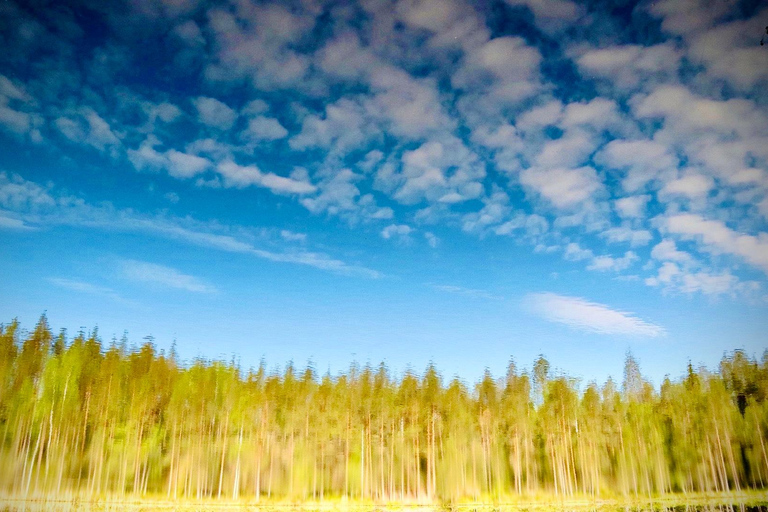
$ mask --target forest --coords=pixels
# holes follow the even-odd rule
[[[395,378],[386,366],[352,364],[345,373],[321,375],[311,366],[270,371],[264,363],[247,371],[230,362],[201,360],[181,363],[174,351],[160,353],[150,341],[135,348],[124,338],[105,345],[95,331],[68,339],[66,332],[53,333],[44,315],[31,331],[23,331],[16,320],[0,326],[0,493],[10,496],[116,496],[299,502],[343,499],[371,502],[499,502],[521,496],[612,498],[762,489],[768,484],[768,351],[758,360],[740,350],[724,355],[717,369],[682,367],[680,380],[666,379],[657,389],[643,379],[637,360],[627,353],[623,382],[583,383],[553,371],[544,356],[539,356],[528,373],[510,361],[506,375],[496,378],[489,373],[472,386],[457,378],[445,380],[431,364],[421,375],[408,370]]]

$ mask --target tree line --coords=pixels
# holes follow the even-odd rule
[[[542,355],[527,373],[510,362],[506,375],[496,379],[488,372],[473,387],[456,378],[446,382],[431,364],[421,376],[409,371],[395,379],[384,364],[375,367],[352,364],[346,373],[320,375],[310,366],[299,370],[289,363],[281,372],[268,372],[264,364],[247,372],[230,362],[198,360],[182,365],[174,353],[158,352],[151,342],[130,349],[125,339],[104,345],[95,331],[68,339],[65,330],[54,336],[44,315],[30,333],[21,332],[17,320],[0,326],[0,492],[16,495],[161,496],[171,499],[212,498],[295,501],[337,499],[376,501],[502,501],[519,496],[598,497],[647,496],[673,492],[724,491],[766,488],[768,481],[768,352],[758,361],[738,350],[724,356],[717,371],[689,367],[680,380],[665,379],[659,390],[643,379],[637,361],[628,353],[622,383],[589,383],[582,391],[575,379],[553,373]]]

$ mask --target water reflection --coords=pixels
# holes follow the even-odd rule
[[[549,505],[532,507],[516,507],[494,506],[483,507],[471,506],[411,506],[404,508],[400,506],[389,508],[384,506],[360,507],[327,506],[319,507],[261,506],[242,504],[188,504],[180,505],[176,503],[90,503],[54,502],[49,501],[32,503],[26,502],[0,502],[0,512],[141,512],[161,511],[168,512],[189,512],[224,511],[234,510],[242,511],[285,512],[333,512],[337,510],[345,512],[386,512],[390,511],[403,512],[535,512],[539,511],[548,512],[679,512],[768,512],[768,505],[682,505],[667,507],[652,505],[641,507],[621,507],[611,506],[591,507],[587,506],[571,507],[566,506],[562,507]]]

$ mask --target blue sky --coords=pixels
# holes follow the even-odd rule
[[[678,0],[648,2],[541,0],[466,2],[460,0],[254,1],[134,0],[127,2],[0,3],[0,186],[0,319],[17,318],[29,328],[45,310],[52,326],[75,332],[97,326],[105,341],[127,332],[133,344],[150,335],[166,351],[175,339],[181,358],[236,358],[246,368],[264,359],[274,368],[290,360],[337,373],[351,362],[386,362],[395,373],[434,362],[444,375],[474,380],[487,368],[499,376],[512,355],[524,369],[542,352],[556,369],[586,381],[620,377],[626,351],[631,350],[652,383],[682,375],[688,361],[714,368],[724,352],[739,348],[758,358],[768,346],[768,52],[759,42],[768,18],[759,2]]]

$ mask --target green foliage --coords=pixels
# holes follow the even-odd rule
[[[446,382],[431,363],[421,376],[409,371],[396,379],[383,363],[377,367],[352,365],[346,374],[319,376],[311,365],[299,371],[291,363],[281,372],[267,373],[265,363],[245,373],[233,363],[200,360],[181,366],[173,350],[168,358],[149,341],[129,351],[126,340],[104,347],[96,332],[79,334],[69,343],[63,330],[54,340],[44,315],[29,335],[21,332],[16,320],[0,328],[0,492],[12,494],[163,495],[170,498],[288,499],[298,501],[345,498],[379,501],[502,501],[516,496],[549,493],[567,497],[649,496],[672,492],[710,492],[766,488],[768,480],[768,356],[758,362],[740,350],[724,357],[716,374],[689,366],[681,382],[665,380],[658,393],[641,376],[639,363],[628,353],[621,393],[613,382],[587,384],[582,393],[574,379],[552,373],[543,355],[532,364],[532,375],[520,373],[512,360],[504,377],[496,380],[488,371],[473,388],[456,378]]]

